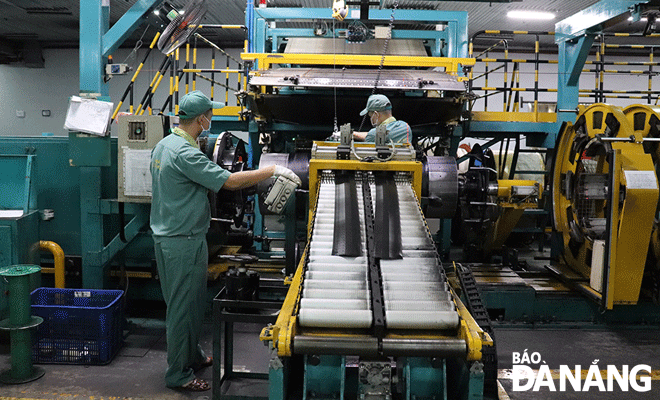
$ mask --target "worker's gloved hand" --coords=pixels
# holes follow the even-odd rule
[[[302,183],[299,177],[291,170],[285,167],[278,165],[276,165],[274,170],[273,175],[276,178],[280,176],[282,176],[294,182],[295,183],[300,187]]]
[[[335,0],[333,3],[332,11],[333,11],[332,17],[340,21],[343,21],[347,15],[348,11],[348,10],[345,4],[344,0]]]

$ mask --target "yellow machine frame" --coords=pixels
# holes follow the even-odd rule
[[[607,286],[600,294],[592,288],[586,287],[597,297],[605,296],[606,309],[612,309],[615,304],[636,304],[639,297],[653,221],[655,217],[658,195],[657,181],[651,156],[645,153],[640,132],[635,132],[620,108],[597,103],[582,111],[587,121],[587,133],[591,139],[598,135],[608,136],[605,116],[611,114],[620,124],[616,138],[629,139],[610,142],[614,155],[613,178],[610,187],[612,203],[610,215],[605,215],[611,228],[608,236],[609,250],[604,259],[607,275]],[[575,174],[577,163],[569,159],[576,134],[574,125],[567,122],[561,135],[553,176],[553,186],[560,189],[563,175],[570,171]],[[554,221],[555,229],[562,234],[564,247],[568,249],[570,238],[570,226],[566,210],[572,205],[561,189],[553,191]],[[568,250],[564,251],[564,259],[570,267],[588,280],[592,268],[587,262],[593,243],[586,239],[575,256]],[[639,188],[626,181],[625,171],[647,171],[655,178],[655,189]],[[603,122],[600,128],[593,128],[594,113],[601,113]],[[608,166],[602,160],[598,170],[602,171]]]
[[[293,54],[271,53],[241,53],[241,59],[248,61],[257,61],[259,70],[269,70],[273,64],[312,65],[333,65],[376,66],[380,65],[382,59],[384,67],[436,67],[445,68],[445,72],[452,75],[458,75],[461,66],[473,66],[476,59],[468,58],[424,57],[392,56],[366,55],[320,54]],[[457,77],[459,81],[464,81],[468,79],[467,77]]]

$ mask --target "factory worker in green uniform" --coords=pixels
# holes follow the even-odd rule
[[[204,314],[205,304],[208,260],[206,235],[210,222],[210,207],[207,195],[208,189],[217,192],[221,189],[236,190],[252,186],[273,176],[283,176],[300,185],[300,179],[289,169],[279,166],[272,166],[256,170],[231,173],[211,161],[198,147],[196,139],[202,132],[210,129],[213,110],[224,106],[220,103],[213,102],[200,91],[193,91],[182,97],[179,103],[180,125],[157,144],[151,153],[152,197],[150,221],[155,247],[155,254],[162,291],[167,306],[166,329],[168,367],[165,376],[166,386],[192,391],[201,391],[210,389],[209,383],[195,377],[194,370],[211,365],[213,360],[205,355],[198,343]]]
[[[376,127],[385,124],[387,133],[387,139],[392,140],[393,143],[410,143],[412,138],[410,126],[405,121],[396,120],[392,114],[392,106],[390,100],[385,96],[381,94],[374,94],[369,97],[365,109],[360,112],[361,117],[367,113],[373,128],[367,132],[353,132],[354,140],[358,141],[375,142]]]

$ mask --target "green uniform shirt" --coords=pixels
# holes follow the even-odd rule
[[[207,190],[218,192],[227,180],[231,173],[213,162],[204,154],[200,151],[192,137],[179,128],[174,128],[171,134],[161,140],[151,152],[152,200],[150,219],[150,225],[154,235],[163,236],[187,236],[205,234],[208,230],[211,216],[209,202],[207,196]]]
[[[393,143],[410,143],[412,138],[410,127],[406,122],[402,121],[397,121],[394,117],[390,117],[380,124],[386,124],[387,138],[392,140]],[[374,142],[375,140],[376,129],[375,127],[370,130],[365,138],[365,142]]]

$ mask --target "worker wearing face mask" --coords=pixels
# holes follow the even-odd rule
[[[210,388],[209,383],[195,377],[194,370],[212,365],[213,360],[206,356],[199,344],[199,340],[205,308],[208,256],[206,237],[211,217],[207,191],[212,190],[217,192],[221,189],[236,190],[252,186],[271,177],[283,176],[300,185],[300,179],[289,169],[276,165],[256,170],[231,173],[213,162],[201,152],[196,142],[201,133],[210,130],[213,109],[224,107],[221,103],[213,102],[200,91],[193,91],[182,97],[179,103],[179,126],[157,144],[151,153],[152,197],[150,224],[153,234],[157,267],[163,295],[167,306],[166,325],[167,353],[167,368],[165,378],[166,386],[192,391],[204,391]]]
[[[369,97],[367,103],[366,108],[360,112],[361,117],[367,114],[373,127],[369,132],[354,132],[353,136],[356,141],[375,142],[376,127],[385,124],[387,133],[387,139],[395,143],[410,143],[412,138],[410,126],[405,121],[396,120],[392,114],[392,106],[390,101],[386,96],[379,94],[374,94]]]

